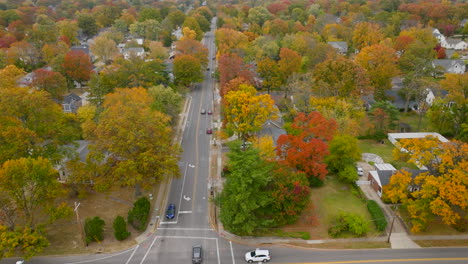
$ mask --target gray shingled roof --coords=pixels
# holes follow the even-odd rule
[[[446,38],[446,42],[449,44],[453,45],[457,44],[463,40],[459,38]]]
[[[347,42],[343,41],[329,41],[331,42],[327,42],[328,44],[337,49],[338,49],[343,52],[347,52],[348,48],[348,46]]]
[[[440,66],[447,70],[450,69],[453,65],[457,64],[464,65],[464,64],[463,60],[459,60],[445,59],[436,59],[432,61],[434,67],[439,66]]]

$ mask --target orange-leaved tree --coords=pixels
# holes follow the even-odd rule
[[[278,138],[277,145],[277,154],[281,163],[285,164],[301,172],[307,173],[310,184],[317,183],[317,179],[323,180],[328,172],[326,163],[324,160],[325,156],[329,154],[328,147],[328,142],[332,139],[337,127],[336,122],[332,119],[326,119],[318,112],[312,112],[308,114],[300,113],[295,117],[292,127],[293,133],[286,135],[282,135]]]

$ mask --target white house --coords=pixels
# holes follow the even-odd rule
[[[438,29],[434,28],[432,31],[432,35],[437,39],[439,43],[441,43],[445,41],[445,36],[443,34],[442,35]]]
[[[441,42],[441,46],[447,49],[464,50],[466,50],[468,47],[468,43],[460,39],[456,38],[447,38],[446,40],[442,41]]]
[[[129,59],[131,56],[135,56],[138,57],[143,58],[145,54],[144,48],[140,47],[129,47],[131,48],[126,48],[123,50],[123,54],[125,59]]]
[[[444,73],[454,73],[461,74],[465,73],[466,69],[466,66],[463,60],[442,59],[437,59],[432,61],[432,65],[434,68],[438,67],[444,70]]]
[[[348,47],[347,42],[341,41],[329,41],[331,42],[326,42],[334,48],[338,50],[340,54],[346,54],[348,50]]]

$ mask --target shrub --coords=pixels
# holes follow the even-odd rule
[[[134,204],[133,208],[128,212],[128,216],[127,220],[129,224],[130,224],[136,229],[140,231],[142,231],[145,229],[150,210],[150,201],[145,197],[140,197]]]
[[[121,216],[117,216],[113,223],[114,233],[115,238],[120,241],[121,241],[127,238],[131,233],[127,231],[127,228],[126,223],[123,217]]]
[[[324,185],[324,182],[320,179],[316,177],[312,176],[308,178],[309,180],[309,185],[312,187],[320,187]]]
[[[104,239],[103,234],[103,227],[105,224],[104,220],[103,220],[99,217],[97,216],[93,218],[87,218],[85,221],[85,228],[84,226],[86,238],[86,243],[88,244],[93,241],[99,242],[103,240]]]
[[[368,200],[367,203],[367,208],[373,219],[377,230],[380,231],[384,231],[387,225],[387,222],[384,214],[381,208],[377,203],[376,201],[372,200]]]
[[[349,164],[345,166],[344,169],[338,172],[338,176],[339,180],[345,183],[355,183],[359,178],[355,167],[353,164]]]
[[[333,225],[329,228],[328,232],[330,236],[335,237],[339,237],[342,233],[347,231],[351,233],[356,236],[362,236],[366,234],[368,230],[368,224],[363,217],[351,213],[341,212],[333,221]]]

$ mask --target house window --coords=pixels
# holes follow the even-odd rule
[[[69,104],[64,104],[63,107],[64,111],[67,112],[71,112],[71,108]]]

